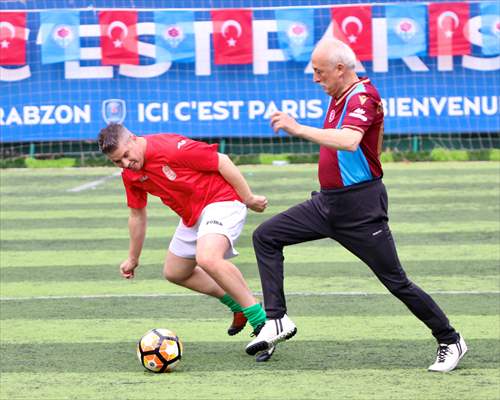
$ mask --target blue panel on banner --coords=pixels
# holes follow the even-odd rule
[[[427,26],[426,22],[427,10],[427,6],[423,4],[417,4],[413,5],[405,4],[398,4],[394,5],[389,5],[385,7],[386,13],[388,37],[388,56],[390,59],[416,55],[425,56],[427,53]]]
[[[298,61],[309,61],[314,45],[314,9],[298,8],[300,9],[282,9],[275,11],[275,17],[277,22],[278,38],[280,47],[284,52],[288,59],[292,59]]]
[[[288,60],[280,46],[274,7],[291,4],[285,0],[255,1],[233,0],[234,7],[264,7],[253,9],[253,65],[215,65],[212,44],[213,27],[208,8],[194,10],[194,61],[180,62],[156,49],[157,33],[154,13],[171,11],[168,7],[218,7],[221,1],[195,1],[185,2],[139,1],[134,4],[138,15],[139,65],[106,66],[101,63],[100,41],[101,29],[96,11],[86,9],[87,1],[75,1],[73,11],[80,13],[80,59],[42,65],[40,8],[31,0],[18,7],[19,2],[2,2],[0,8],[26,10],[29,33],[26,50],[27,66],[0,66],[0,142],[72,140],[95,140],[100,129],[110,122],[121,121],[136,133],[177,132],[192,137],[270,137],[275,136],[269,125],[269,116],[278,109],[288,112],[304,124],[320,127],[330,99],[313,80],[311,67],[308,63]],[[385,128],[386,134],[479,133],[498,133],[500,124],[499,98],[500,62],[494,42],[490,41],[493,30],[489,19],[481,22],[482,13],[493,15],[490,8],[471,2],[469,26],[472,51],[471,55],[435,58],[421,55],[417,50],[400,55],[409,57],[393,59],[388,53],[395,40],[388,38],[385,0],[372,7],[373,61],[359,63],[358,75],[369,77],[380,91],[386,115]],[[318,7],[313,10],[315,41],[332,32],[330,7]],[[238,40],[239,28],[233,21],[226,24],[224,31],[228,40]],[[95,1],[93,6],[113,8],[125,3],[115,0],[111,2]],[[66,2],[48,0],[42,3],[44,8],[62,8]],[[163,14],[156,14],[167,28],[171,23]],[[340,2],[324,0],[314,4],[336,4]],[[297,6],[307,7],[308,1],[296,1]],[[4,23],[0,37],[9,33]],[[357,26],[351,21],[348,28],[356,30]],[[483,55],[484,48],[492,55]],[[483,32],[486,25],[492,31]]]
[[[194,21],[194,12],[188,11],[158,11],[154,13],[155,30],[156,60],[159,62],[169,62],[173,61],[190,62],[194,62],[195,56]]]

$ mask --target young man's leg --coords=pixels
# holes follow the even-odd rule
[[[225,292],[203,269],[198,266],[195,259],[179,257],[169,250],[166,257],[163,272],[164,277],[169,281],[178,285],[188,288],[197,292],[218,298],[222,298],[224,296]]]
[[[224,304],[233,312],[233,321],[228,330],[228,334],[232,336],[240,332],[246,324],[247,320],[240,305],[228,294],[201,268],[197,265],[195,259],[180,257],[176,255],[169,250],[165,261],[163,273],[164,277],[171,282],[203,294],[218,298]]]
[[[227,293],[242,307],[243,312],[254,329],[265,322],[266,317],[261,305],[260,305],[252,294],[246,282],[238,268],[224,257],[231,245],[228,238],[222,234],[214,233],[208,233],[198,238],[196,260],[199,266]]]
[[[227,306],[233,313],[233,319],[232,323],[228,329],[228,335],[233,336],[240,332],[245,326],[247,322],[247,319],[240,304],[235,301],[228,293],[225,293],[224,296],[219,299],[219,301]]]
[[[242,308],[243,315],[256,330],[259,325],[263,325],[266,319],[265,313],[260,303],[255,299],[241,273],[228,259],[239,254],[234,247],[243,229],[248,210],[244,204],[238,201],[227,201],[209,204],[204,209],[195,228],[197,232],[196,251],[196,259],[198,264]],[[238,324],[241,319],[235,318],[232,325],[236,325],[236,330],[239,331]],[[229,334],[237,333],[230,327]]]

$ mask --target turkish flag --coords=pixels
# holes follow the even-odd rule
[[[227,9],[223,10],[217,10],[211,11],[211,15],[213,24],[213,42],[215,57],[215,64],[219,65],[234,64],[251,64],[253,61],[253,45],[252,22],[252,11],[243,9]]]
[[[139,64],[137,29],[137,25],[138,16],[136,11],[102,11],[98,13],[101,33],[100,39],[102,52],[102,65],[108,65],[132,64],[135,65]]]
[[[0,65],[26,65],[26,41],[25,37],[26,21],[26,12],[0,12]]]
[[[346,6],[344,7],[335,7],[331,9],[333,24],[333,33],[334,37],[349,45],[360,61],[367,61],[373,59],[372,42],[372,13],[371,6]]]
[[[470,13],[469,8],[469,3],[463,2],[464,3],[433,3],[429,4],[429,56],[452,55],[465,55],[471,53],[471,45],[467,38],[468,34],[465,30],[466,23],[468,22]]]

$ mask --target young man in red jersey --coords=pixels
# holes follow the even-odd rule
[[[383,173],[379,157],[381,150],[383,131],[383,109],[381,99],[376,89],[367,78],[359,78],[355,72],[356,58],[351,49],[341,41],[332,38],[320,41],[313,52],[311,61],[314,73],[314,80],[332,97],[322,129],[299,124],[293,118],[282,112],[276,112],[271,118],[271,124],[275,132],[283,130],[290,135],[320,144],[318,175],[321,191],[313,193],[312,198],[273,217],[259,226],[253,234],[254,246],[263,288],[264,302],[268,319],[254,340],[249,343],[246,349],[250,355],[273,347],[276,343],[291,338],[297,331],[296,326],[288,316],[283,285],[283,246],[329,237],[335,240],[367,264],[391,293],[399,299],[429,328],[439,344],[435,363],[428,367],[430,371],[448,372],[454,369],[467,350],[464,340],[451,325],[443,312],[430,296],[408,279],[400,263],[388,224],[387,208],[388,204],[386,191],[382,181]]]
[[[122,175],[130,214],[128,223],[130,238],[128,258],[120,264],[120,273],[125,279],[133,278],[138,264],[146,234],[147,216],[146,209],[148,193],[156,196],[181,217],[180,221],[168,249],[163,272],[165,278],[174,283],[204,294],[216,297],[233,311],[233,322],[227,331],[230,336],[241,331],[248,320],[254,329],[265,322],[266,317],[262,307],[253,296],[241,273],[228,259],[238,254],[234,246],[243,228],[247,213],[247,207],[256,212],[263,212],[267,205],[267,199],[263,196],[253,194],[243,175],[227,156],[217,152],[218,146],[192,140],[176,134],[158,134],[141,137],[133,134],[121,124],[111,124],[99,132],[98,143],[101,150],[116,166],[123,168]]]

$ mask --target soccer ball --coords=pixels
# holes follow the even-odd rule
[[[156,328],[145,333],[137,344],[137,356],[142,365],[148,370],[156,373],[171,372],[177,365],[182,356],[183,346],[178,336],[173,332],[167,329],[160,328]]]

